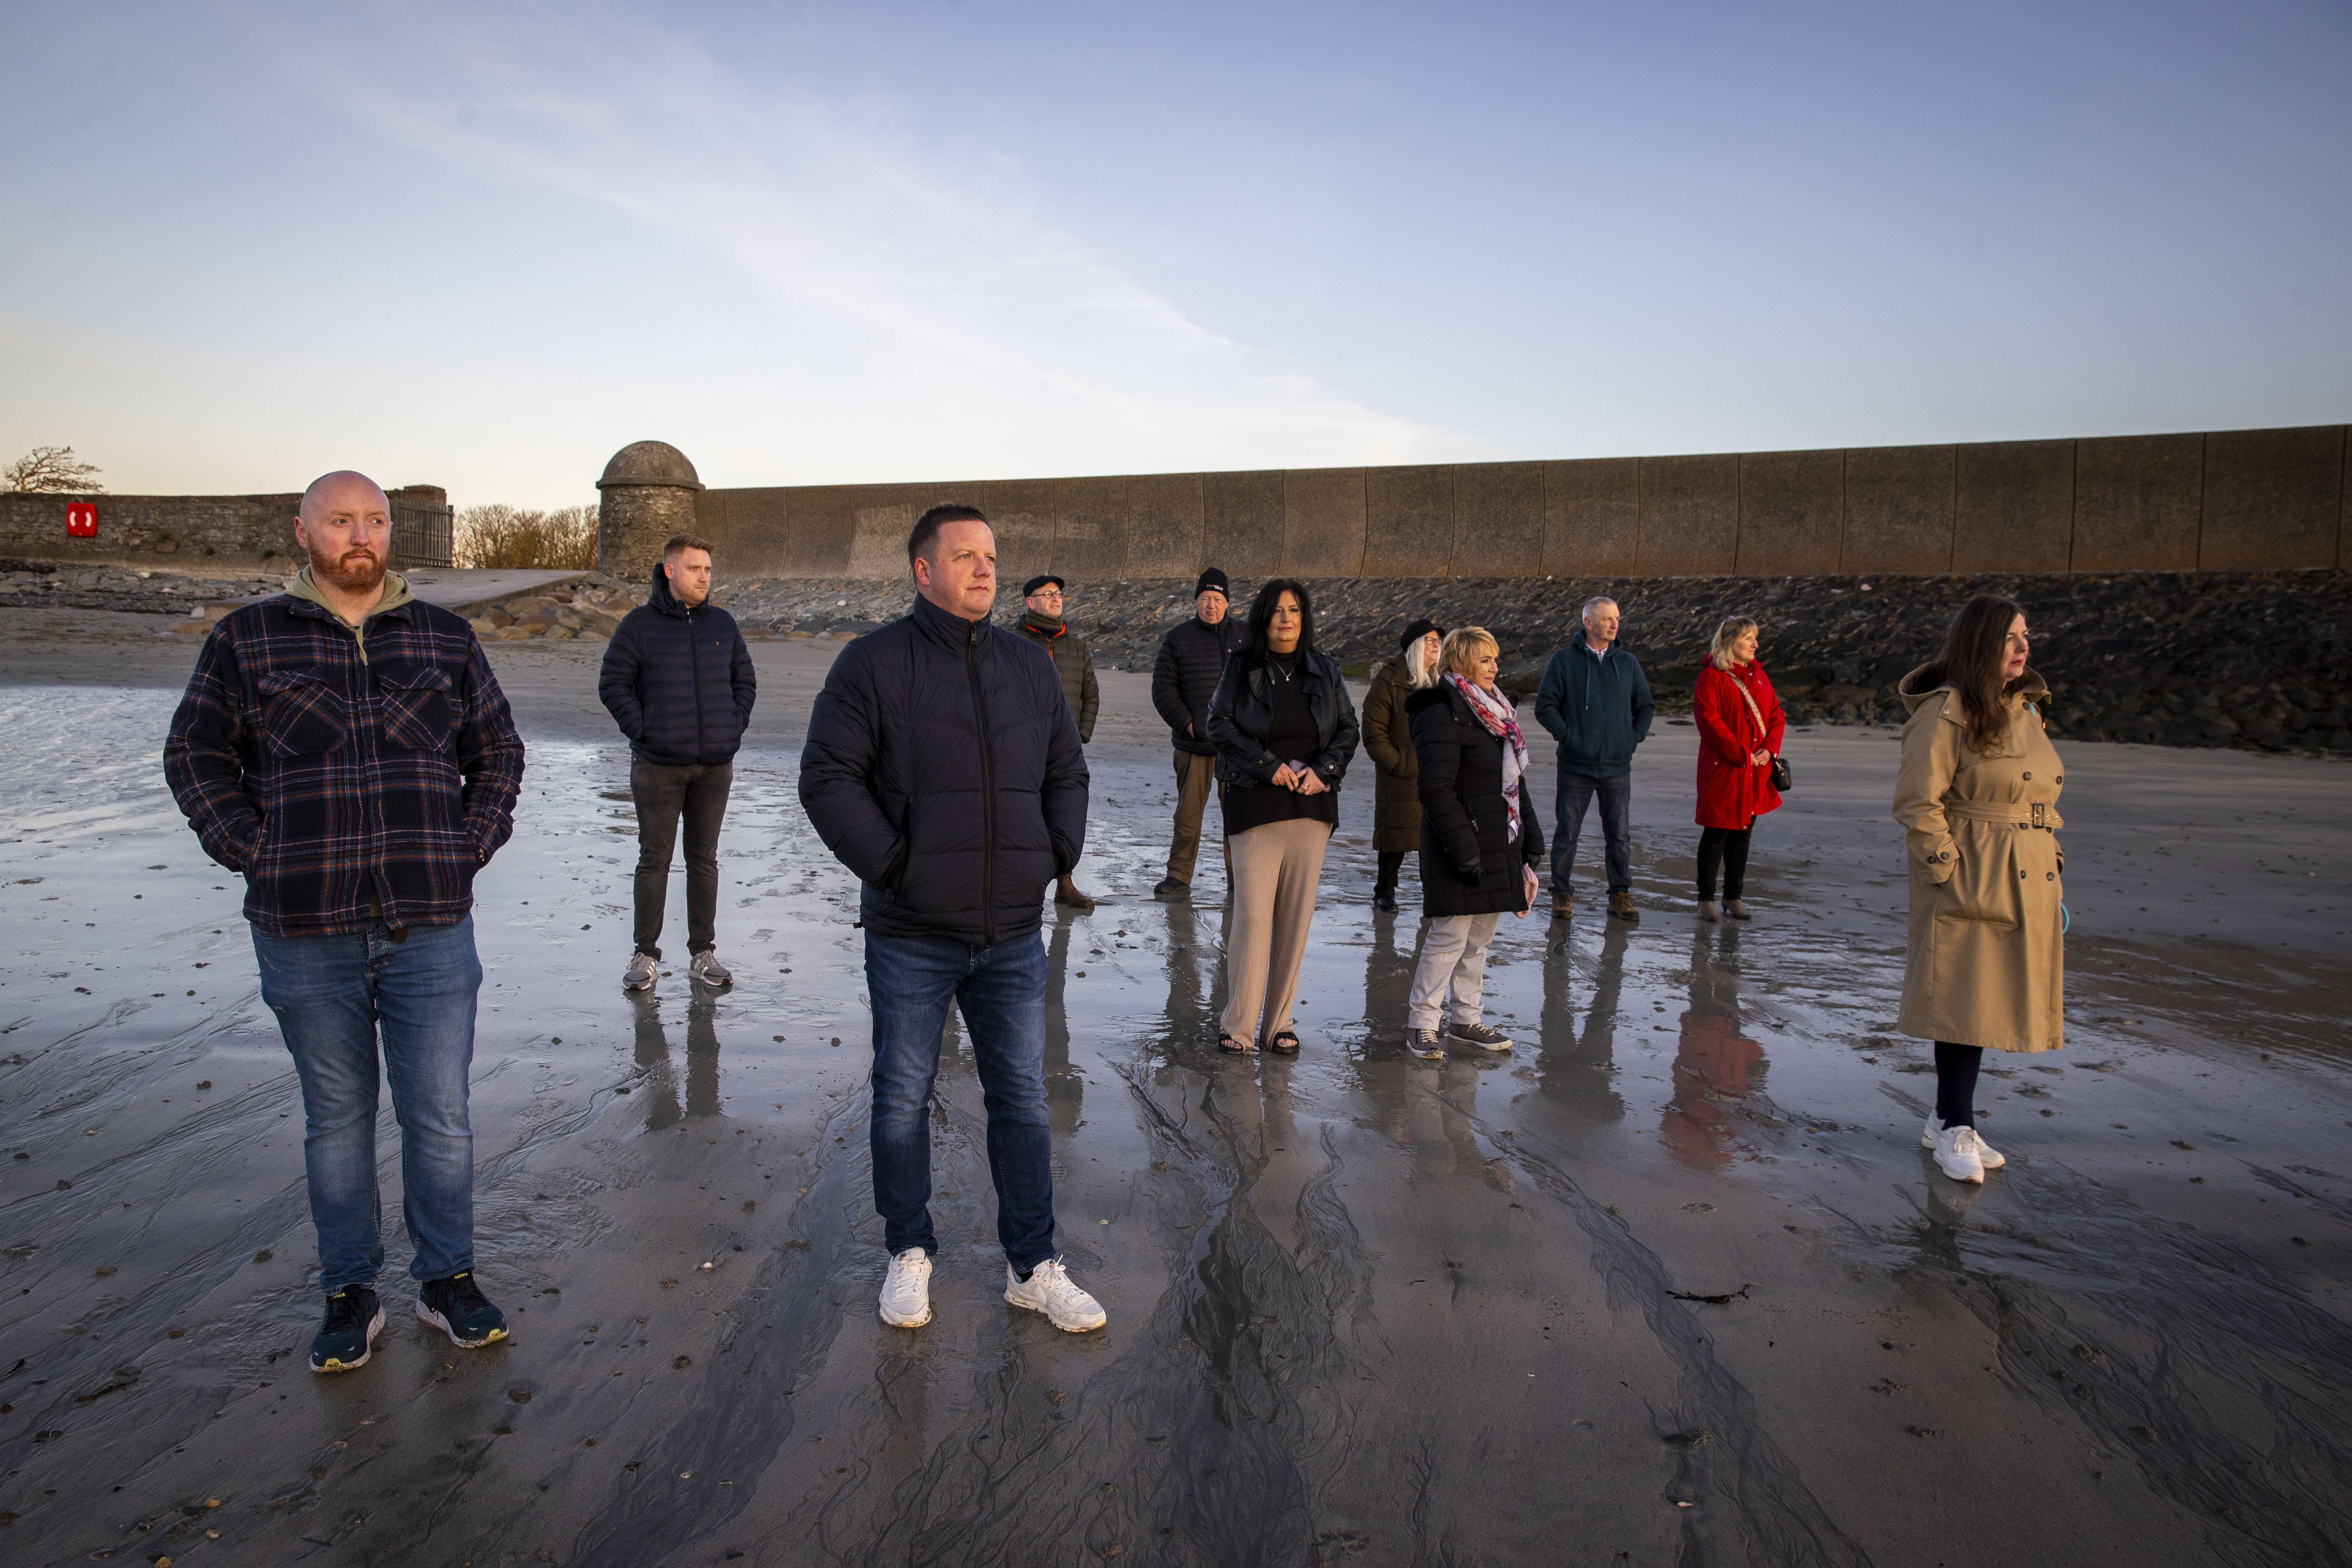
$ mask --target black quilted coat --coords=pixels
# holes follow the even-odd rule
[[[715,764],[731,762],[751,713],[756,695],[756,677],[744,638],[730,613],[706,602],[690,609],[678,602],[657,563],[648,602],[625,616],[606,647],[597,692],[638,757],[659,765]]]
[[[1511,843],[1502,792],[1504,742],[1488,731],[1460,693],[1443,682],[1438,688],[1414,691],[1405,703],[1419,766],[1418,791],[1423,809],[1418,862],[1426,918],[1490,913],[1514,913],[1527,907],[1523,867],[1540,866],[1545,844],[1524,773],[1518,784],[1521,839]],[[1479,868],[1475,880],[1465,879],[1460,869],[1475,865]]]
[[[908,616],[851,642],[837,657],[814,705],[800,772],[799,798],[825,846],[861,879],[863,924],[884,936],[945,936],[986,946],[1037,931],[1045,886],[1076,864],[1083,849],[1089,780],[1076,729],[1055,667],[1016,635],[989,623],[966,621],[919,597]]]

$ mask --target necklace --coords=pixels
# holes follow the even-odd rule
[[[1266,661],[1268,666],[1275,671],[1278,680],[1283,683],[1287,683],[1294,679],[1296,670],[1296,654],[1289,656],[1286,663],[1284,657],[1269,654]]]

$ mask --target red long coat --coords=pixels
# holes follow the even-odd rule
[[[1719,668],[1710,656],[1705,660],[1694,691],[1694,719],[1701,738],[1697,762],[1696,820],[1700,826],[1737,830],[1749,827],[1755,818],[1778,808],[1781,798],[1770,783],[1770,767],[1752,765],[1748,759],[1759,747],[1778,755],[1784,737],[1784,712],[1760,661],[1754,660],[1736,670]],[[1761,730],[1739,691],[1744,684],[1764,719]]]

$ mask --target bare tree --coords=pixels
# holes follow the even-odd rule
[[[95,465],[76,460],[71,447],[37,447],[0,472],[0,486],[16,492],[82,493],[102,493],[105,488],[93,478],[101,470]]]
[[[457,520],[455,549],[456,565],[473,568],[522,568],[591,569],[596,562],[598,511],[594,505],[550,510],[521,510],[504,503],[490,503],[465,508]]]

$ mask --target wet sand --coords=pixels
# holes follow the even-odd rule
[[[1082,1337],[1003,1306],[976,1081],[960,1039],[941,1073],[933,1325],[910,1334],[875,1319],[881,1259],[865,1152],[866,1016],[853,882],[809,832],[792,790],[806,708],[835,644],[761,644],[762,694],[722,847],[721,946],[740,981],[724,995],[622,994],[632,841],[624,752],[592,693],[596,648],[505,644],[492,652],[533,749],[515,837],[478,885],[484,987],[474,1091],[481,1277],[514,1328],[506,1344],[461,1353],[411,1318],[391,1118],[383,1120],[390,1326],[363,1372],[320,1380],[303,1363],[317,1309],[293,1075],[256,984],[235,881],[203,858],[161,785],[159,738],[194,651],[148,617],[0,611],[0,1540],[11,1563],[2312,1563],[2348,1560],[2352,1001],[2352,778],[2339,763],[2107,745],[2066,745],[2071,976],[2066,1050],[1988,1062],[1982,1130],[2011,1160],[1979,1190],[1944,1182],[1916,1143],[1932,1092],[1927,1047],[1891,1033],[1904,934],[1891,731],[1824,729],[1790,739],[1800,788],[1756,836],[1749,926],[1696,927],[1688,915],[1692,731],[1663,725],[1637,769],[1636,876],[1643,922],[1506,921],[1489,972],[1489,1014],[1524,1042],[1510,1057],[1415,1062],[1399,1042],[1417,922],[1370,910],[1369,773],[1350,781],[1307,963],[1297,1060],[1228,1061],[1212,1049],[1223,914],[1213,851],[1190,907],[1153,904],[1173,781],[1143,676],[1106,676],[1083,917],[1049,910],[1052,1108],[1064,1248],[1112,1321]]]

